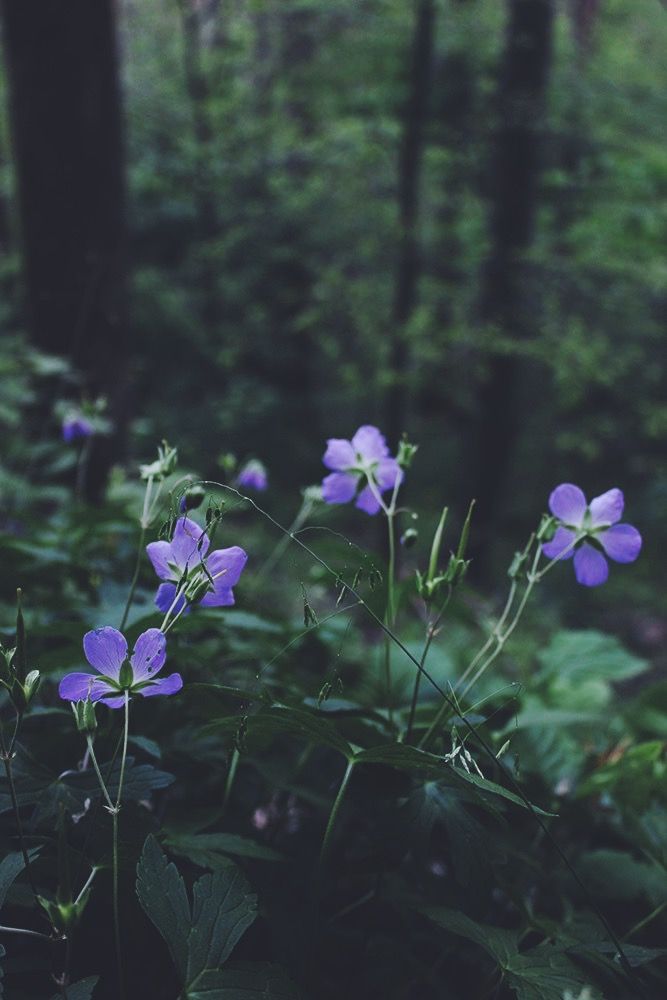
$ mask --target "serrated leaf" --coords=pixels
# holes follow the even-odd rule
[[[470,773],[461,767],[454,766],[442,758],[405,744],[393,744],[385,746],[375,747],[358,752],[355,756],[355,763],[368,763],[385,764],[409,772],[418,772],[435,780],[450,782],[454,779],[473,785],[482,792],[501,797],[525,809],[529,808],[519,796],[493,781],[481,777],[474,773]],[[554,815],[534,805],[533,809],[542,816]]]
[[[236,966],[216,971],[209,970],[202,973],[195,985],[191,986],[187,993],[188,1000],[299,1000],[300,993],[280,967],[264,963],[238,963]]]
[[[23,856],[21,852],[11,852],[5,856],[0,864],[0,910],[4,904],[7,893],[13,883],[25,866]],[[40,849],[31,849],[28,854],[31,860],[38,855]]]
[[[147,838],[137,866],[137,876],[136,891],[142,908],[167,943],[175,965],[184,980],[188,964],[188,937],[191,927],[191,912],[184,882],[175,865],[168,861],[155,838],[151,835]]]
[[[229,863],[224,856],[231,855],[273,862],[286,861],[285,857],[276,851],[253,840],[235,834],[219,833],[203,833],[199,834],[175,834],[168,837],[166,844],[172,852],[188,858],[202,867],[216,868]]]
[[[135,764],[135,757],[127,756],[122,794],[122,800],[139,801],[148,797],[151,792],[168,786],[175,780],[174,775],[156,768],[149,764]],[[68,772],[60,780],[83,798],[97,798],[101,793],[97,777],[92,769],[79,772]],[[117,760],[107,780],[109,769],[108,762],[100,763],[100,770],[105,779],[110,796],[114,801],[117,796],[121,761]]]
[[[592,678],[610,681],[623,680],[637,675],[648,669],[648,662],[625,649],[616,637],[593,630],[581,630],[577,631],[560,631],[555,633],[546,649],[539,654],[539,659],[542,666],[539,679],[556,677],[562,680],[588,679]]]
[[[238,941],[257,916],[257,898],[240,869],[231,866],[213,874],[206,874],[196,882],[193,891],[192,924],[187,943],[188,956],[186,982],[192,984],[206,969],[217,969],[227,959]]]
[[[474,942],[490,955],[502,968],[506,968],[511,958],[518,953],[518,936],[515,932],[494,927],[490,925],[477,923],[461,912],[438,906],[423,906],[416,908],[418,912],[445,930]]]
[[[93,996],[93,992],[99,980],[99,977],[93,976],[67,986],[67,1000],[90,1000]],[[62,1000],[63,993],[60,992],[52,996],[51,1000]]]
[[[332,723],[310,712],[287,706],[276,706],[246,717],[230,717],[213,721],[205,729],[209,731],[223,731],[231,733],[237,732],[243,723],[243,730],[250,736],[265,737],[287,735],[306,742],[326,746],[340,753],[349,760],[353,755],[352,747],[337,731]]]

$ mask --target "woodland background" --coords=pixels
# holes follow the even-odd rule
[[[204,476],[219,476],[222,454],[256,455],[269,466],[275,511],[294,509],[294,487],[319,480],[322,440],[348,435],[363,421],[380,424],[393,444],[404,430],[421,446],[409,497],[464,510],[471,495],[477,497],[476,572],[483,581],[508,550],[503,540],[529,529],[557,481],[577,481],[591,494],[621,485],[651,546],[633,578],[649,607],[656,601],[649,555],[667,541],[663,512],[667,493],[667,356],[665,352],[667,187],[667,12],[656,0],[154,0],[5,0],[1,8],[4,62],[0,84],[0,355],[3,507],[25,496],[55,471],[42,443],[58,436],[57,401],[106,396],[113,433],[98,440],[87,490],[99,498],[111,464],[152,454],[155,438],[168,437]]]

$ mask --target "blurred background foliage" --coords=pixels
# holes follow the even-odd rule
[[[4,251],[1,271],[3,494],[15,487],[25,436],[31,447],[55,436],[54,401],[88,392],[106,394],[117,433],[100,460],[103,467],[150,452],[157,435],[175,442],[201,474],[215,475],[220,453],[256,454],[269,466],[276,496],[319,478],[321,440],[330,435],[346,436],[361,422],[378,422],[394,441],[403,430],[421,445],[409,498],[458,506],[477,496],[477,570],[508,554],[502,538],[528,528],[556,481],[579,481],[591,494],[621,484],[653,549],[667,539],[661,514],[667,494],[665,304],[666,295],[667,149],[665,144],[667,16],[657,0],[414,0],[165,0],[100,3],[92,17],[77,0],[58,23],[22,25],[17,5],[5,4],[6,79],[2,80],[0,236]],[[97,293],[97,276],[85,275],[68,314],[51,310],[53,329],[32,331],[39,281],[22,267],[22,245],[50,243],[53,262],[86,232],[79,220],[102,202],[125,220],[125,232],[113,235],[123,277],[115,279],[116,327],[80,304]],[[26,77],[49,71],[54,127],[38,161],[52,182],[51,202],[64,200],[63,215],[25,221],[35,170],[29,147],[46,106],[26,105]],[[109,124],[103,161],[87,161],[85,99],[101,109],[121,96],[119,133]],[[91,73],[114,72],[100,52],[116,45],[121,92],[98,96]],[[37,359],[29,346],[68,360],[78,379]],[[58,183],[59,160],[74,141],[71,162]],[[89,86],[77,112],[76,82]],[[90,184],[89,202],[71,192]],[[74,80],[57,70],[67,58]]]

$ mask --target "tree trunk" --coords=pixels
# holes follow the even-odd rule
[[[86,393],[107,395],[116,432],[95,442],[89,467],[88,490],[90,498],[100,495],[110,463],[120,447],[125,377],[126,324],[123,154],[113,0],[2,0],[2,15],[10,88],[11,113],[28,303],[28,320],[34,344],[44,351],[64,356],[82,373]]]
[[[420,264],[418,232],[420,186],[424,146],[424,132],[427,119],[432,80],[435,13],[433,0],[419,0],[416,9],[412,47],[409,92],[405,107],[402,142],[399,154],[398,183],[399,242],[394,295],[389,362],[390,383],[386,400],[385,428],[391,443],[395,444],[404,429],[407,415],[409,350],[406,328],[417,304]]]
[[[543,119],[551,56],[553,11],[551,0],[510,0],[504,63],[497,91],[499,122],[491,164],[490,252],[481,277],[480,317],[483,324],[506,343],[514,342],[514,350],[499,349],[489,355],[487,376],[480,391],[475,496],[477,500],[478,560],[492,534],[498,512],[506,492],[509,469],[520,424],[519,399],[524,371],[515,349],[533,336],[536,318],[536,299],[531,293],[526,254],[532,244],[538,200]]]

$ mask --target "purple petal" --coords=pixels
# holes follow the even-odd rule
[[[206,560],[206,567],[211,576],[225,586],[230,588],[236,585],[246,564],[248,556],[244,550],[238,546],[233,546],[228,548],[215,550]]]
[[[169,560],[174,561],[171,544],[166,541],[162,540],[149,543],[146,547],[146,551],[149,558],[158,577],[163,580],[168,580],[173,579],[173,573],[168,564]]]
[[[597,527],[606,524],[614,524],[619,521],[622,515],[624,506],[624,497],[621,489],[613,488],[592,500],[589,507],[593,526]]]
[[[567,525],[581,527],[587,507],[585,495],[579,487],[567,483],[560,485],[554,489],[549,498],[549,506],[552,514]]]
[[[334,472],[324,478],[322,485],[322,497],[325,502],[332,504],[349,502],[355,495],[357,487],[357,477],[350,474],[339,472]]]
[[[355,506],[370,515],[376,515],[380,509],[380,505],[369,485],[367,486],[359,493]]]
[[[203,528],[190,518],[184,517],[178,517],[171,545],[174,561],[180,569],[197,565],[206,555],[209,545],[209,540]]]
[[[155,598],[155,603],[158,609],[165,614],[170,609],[176,593],[176,585],[169,583],[163,583],[158,588]],[[181,596],[172,610],[177,614],[183,607],[185,600],[183,596]]]
[[[224,584],[224,580],[222,578],[220,581],[216,581],[216,585],[214,590],[207,592],[199,603],[204,607],[213,607],[232,606],[235,604],[235,600],[232,589],[228,586]]]
[[[89,663],[102,674],[117,680],[121,666],[127,658],[128,650],[126,641],[123,635],[113,627],[107,626],[86,633],[83,642],[84,653]]]
[[[91,674],[80,672],[74,672],[65,676],[61,681],[59,687],[59,694],[62,699],[73,702],[86,700],[97,701],[105,694],[111,690],[109,686],[103,679]]]
[[[336,471],[342,471],[354,466],[356,461],[356,457],[354,449],[350,441],[343,439],[329,439],[327,442],[327,448],[322,460],[325,466],[330,469]]]
[[[371,425],[364,425],[358,429],[352,439],[351,443],[355,453],[360,453],[364,459],[371,460],[378,460],[389,455],[389,450],[385,438],[377,428]]]
[[[141,689],[138,693],[145,697],[150,697],[160,695],[170,695],[176,693],[182,689],[183,685],[181,674],[175,673],[166,677],[158,679],[145,688]]]
[[[642,538],[637,529],[628,524],[616,524],[597,536],[607,555],[615,561],[621,563],[629,563],[634,561],[638,556],[642,546]]]
[[[542,545],[542,550],[545,556],[550,559],[567,559],[572,557],[574,553],[572,545],[576,537],[576,533],[559,525],[551,541]]]
[[[101,698],[100,702],[110,708],[115,709],[123,708],[125,703],[125,695],[120,696],[106,697]]]
[[[381,492],[394,488],[397,482],[401,482],[403,478],[403,472],[395,458],[384,458],[379,461],[374,471],[374,477],[378,485]]]
[[[588,587],[593,587],[605,583],[608,577],[608,564],[603,554],[589,544],[585,543],[576,551],[574,558],[574,565],[576,578],[579,583]]]
[[[135,681],[141,681],[153,676],[159,672],[166,660],[166,637],[158,628],[151,628],[141,634],[138,638],[130,661],[133,669],[133,676]]]

